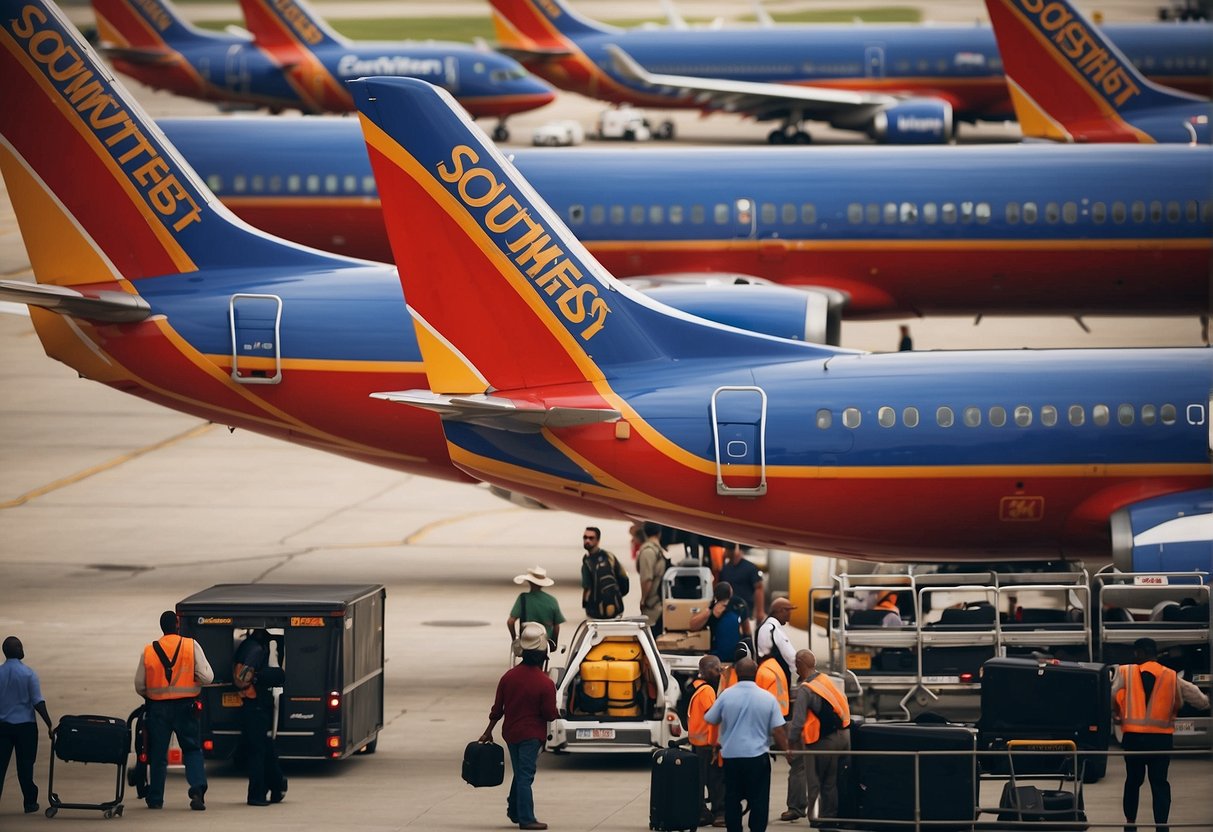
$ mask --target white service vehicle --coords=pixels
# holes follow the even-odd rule
[[[630,141],[647,141],[653,137],[652,131],[642,111],[629,105],[623,104],[601,111],[598,120],[596,139],[620,139]]]
[[[685,730],[677,711],[681,690],[660,654],[645,619],[584,620],[573,636],[564,666],[550,668],[556,683],[557,705],[560,716],[549,724],[546,750],[557,752],[594,753],[649,752],[685,737]]]
[[[548,123],[537,127],[533,133],[532,140],[533,145],[553,147],[560,146],[573,146],[581,144],[585,138],[585,133],[580,123],[574,120],[563,120]]]

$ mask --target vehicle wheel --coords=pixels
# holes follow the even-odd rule
[[[665,120],[660,126],[658,132],[658,138],[668,140],[672,140],[675,136],[675,126],[673,122],[669,120]]]
[[[123,813],[124,806],[120,805],[115,808],[114,813],[116,817],[122,817]]]
[[[634,131],[629,129],[624,132],[623,138],[628,141],[636,141],[636,135]]]
[[[45,811],[45,816],[48,818],[53,818],[56,816],[58,809],[52,806],[53,807],[48,807]]]
[[[768,135],[768,143],[772,145],[782,145],[788,142],[787,135],[783,130],[777,129],[771,131]]]
[[[103,812],[103,818],[107,819],[112,819],[114,815],[113,810],[108,809]]]
[[[492,136],[493,140],[499,142],[508,141],[510,136],[508,129],[503,125],[498,125],[493,129]]]
[[[361,755],[370,755],[375,753],[377,749],[377,743],[378,739],[377,736],[361,748],[357,753]]]
[[[812,140],[810,134],[802,129],[794,133],[792,137],[792,142],[796,144],[810,144]]]

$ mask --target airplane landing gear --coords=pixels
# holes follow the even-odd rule
[[[497,142],[509,141],[510,134],[503,120],[494,128],[491,135],[493,140]]]
[[[786,128],[780,128],[771,131],[768,135],[768,142],[773,145],[794,144],[805,145],[811,143],[812,139],[811,135],[806,131],[802,129],[793,130]]]

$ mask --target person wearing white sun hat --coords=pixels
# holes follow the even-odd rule
[[[513,582],[520,585],[529,584],[529,588],[517,596],[507,621],[507,626],[511,639],[517,641],[518,636],[517,627],[519,623],[536,622],[543,625],[549,640],[554,646],[558,641],[560,625],[565,620],[556,598],[543,591],[544,587],[552,586],[555,582],[549,577],[542,566],[530,567],[526,573],[514,577]]]

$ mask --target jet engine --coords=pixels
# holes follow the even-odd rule
[[[939,99],[921,98],[902,101],[879,112],[873,118],[868,129],[869,135],[878,142],[888,144],[943,144],[951,141],[955,134],[955,125],[952,106],[947,102]]]
[[[1114,513],[1111,519],[1113,562],[1117,569],[1126,572],[1165,572],[1196,571],[1213,572],[1213,488],[1167,495],[1127,506]]]

